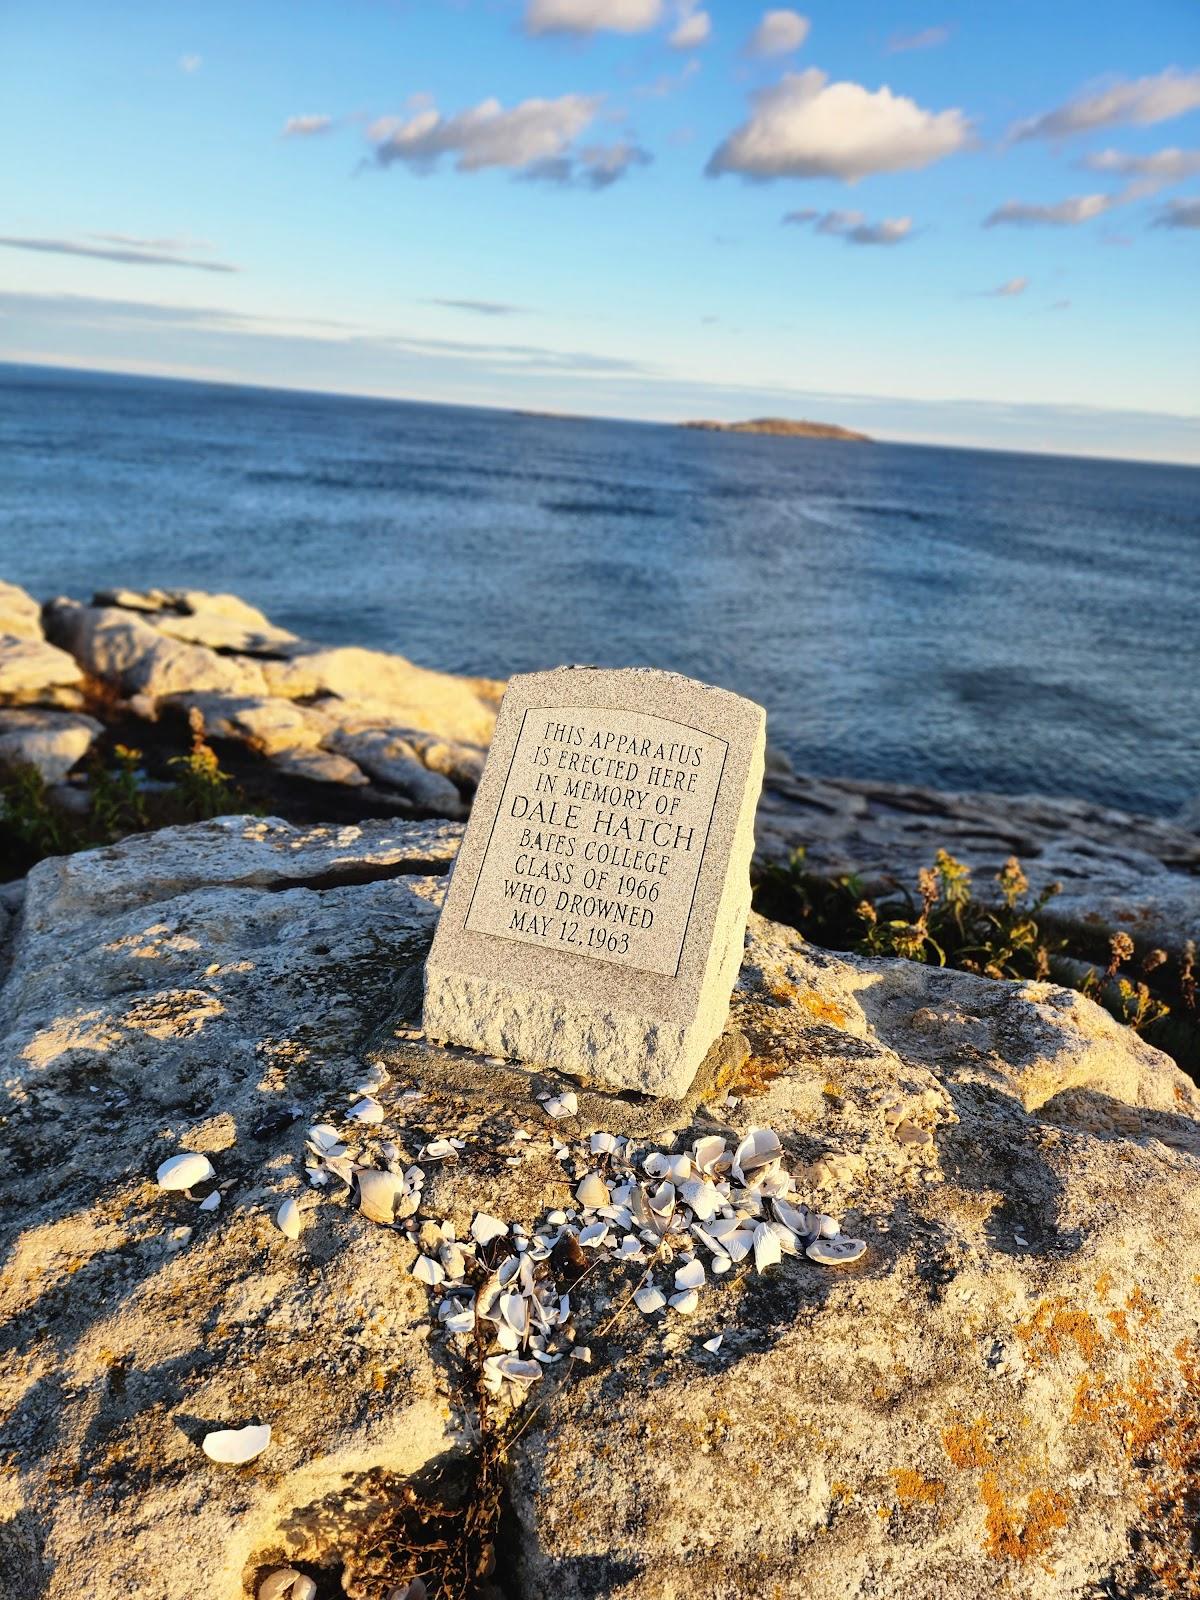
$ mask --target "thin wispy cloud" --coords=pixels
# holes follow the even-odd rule
[[[912,237],[914,232],[913,219],[909,217],[886,219],[872,223],[867,221],[863,213],[849,210],[829,210],[822,213],[812,208],[787,213],[782,220],[785,225],[811,225],[815,233],[842,238],[847,244],[863,246],[894,246]]]
[[[186,74],[191,75],[198,71],[203,64],[203,57],[197,54],[185,54],[178,59],[178,67]]]
[[[1172,67],[1158,74],[1133,80],[1118,80],[1101,89],[1080,95],[1047,113],[1019,122],[1012,127],[1009,136],[1014,141],[1037,139],[1059,140],[1105,127],[1123,125],[1146,126],[1169,120],[1200,107],[1200,71],[1182,72]]]
[[[1152,226],[1165,228],[1191,230],[1200,229],[1200,197],[1194,198],[1173,200],[1163,207],[1153,219]]]
[[[600,32],[633,34],[647,31],[659,25],[664,16],[663,0],[527,0],[524,16],[524,26],[527,32],[534,35],[559,33],[584,35]]]
[[[805,41],[810,30],[810,22],[805,16],[791,9],[775,9],[766,11],[747,42],[746,54],[762,58],[776,57],[796,51]]]
[[[908,34],[893,34],[886,47],[887,53],[894,54],[937,48],[947,43],[951,35],[949,26],[934,26]]]
[[[672,48],[682,51],[697,48],[703,45],[709,40],[712,30],[711,18],[708,12],[702,9],[695,9],[693,5],[683,5],[681,9],[680,19],[668,38],[668,42]]]
[[[1145,155],[1131,155],[1111,149],[1089,154],[1078,164],[1086,169],[1128,178],[1129,182],[1124,194],[1127,199],[1143,198],[1200,174],[1200,150],[1172,147]]]
[[[154,328],[174,327],[209,334],[213,340],[250,339],[314,347],[339,347],[352,355],[370,351],[401,356],[429,356],[479,364],[500,373],[567,373],[586,376],[648,374],[654,370],[637,360],[576,350],[560,350],[535,345],[432,338],[400,331],[381,330],[352,323],[310,319],[300,321],[260,314],[245,314],[214,307],[195,307],[88,296],[0,290],[0,314],[42,316],[54,321],[122,333],[142,325]]]
[[[306,114],[289,117],[286,121],[280,135],[285,138],[304,138],[323,134],[331,130],[334,125],[334,119],[328,114]]]
[[[462,298],[434,297],[428,299],[423,303],[466,312],[487,317],[503,317],[513,315],[525,314],[529,308],[513,304],[486,300]]]
[[[1001,225],[1074,227],[1087,222],[1111,210],[1118,201],[1113,195],[1097,194],[1070,197],[1052,204],[1029,203],[1013,201],[1007,202],[994,210],[984,219],[983,226],[988,228]]]
[[[829,82],[827,74],[816,68],[785,74],[781,81],[754,94],[750,118],[716,147],[705,170],[710,177],[732,172],[757,180],[784,178],[837,178],[851,182],[871,174],[924,168],[968,146],[972,141],[971,125],[962,111],[932,112],[885,86],[873,91],[853,82]]]
[[[1051,303],[1049,310],[1053,312],[1060,312],[1069,309],[1072,302],[1068,299],[1060,299]]]
[[[131,265],[169,267],[225,274],[238,272],[240,268],[228,263],[183,255],[168,247],[172,241],[160,241],[160,248],[147,248],[137,241],[126,243],[102,243],[103,236],[94,236],[96,241],[14,236],[0,236],[0,247],[33,252],[90,258]]]
[[[1006,299],[1019,297],[1027,291],[1030,286],[1031,280],[1025,276],[1016,276],[991,289],[980,291],[981,297]]]
[[[626,176],[633,167],[650,165],[654,159],[651,153],[633,142],[624,141],[607,145],[585,146],[574,153],[533,163],[517,175],[523,180],[596,190],[606,189]]]

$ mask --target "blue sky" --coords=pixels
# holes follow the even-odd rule
[[[778,11],[737,0],[252,0],[196,6],[15,0],[0,16],[0,130],[10,157],[0,178],[0,358],[424,399],[659,419],[780,413],[855,424],[889,438],[1200,461],[1200,8],[1191,0],[971,0],[826,0]]]

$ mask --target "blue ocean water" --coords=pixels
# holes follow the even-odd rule
[[[569,662],[670,667],[754,696],[769,708],[771,737],[806,771],[954,787],[1075,795],[1166,815],[1200,788],[1200,471],[1191,468],[959,450],[705,434],[675,428],[0,366],[0,574],[42,597],[118,584],[234,590],[279,623],[320,641],[374,645],[447,670],[495,675]]]

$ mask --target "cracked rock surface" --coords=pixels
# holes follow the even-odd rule
[[[684,1150],[699,1136],[773,1127],[798,1184],[869,1247],[844,1270],[788,1257],[762,1274],[740,1268],[702,1288],[695,1313],[646,1317],[626,1301],[641,1270],[601,1260],[576,1298],[576,1327],[593,1360],[546,1367],[509,1456],[496,1581],[509,1600],[639,1600],[1059,1597],[1197,1592],[1192,1532],[1200,1470],[1200,1094],[1170,1062],[1075,992],[822,952],[790,930],[752,916],[726,1042],[683,1101],[649,1104],[430,1044],[418,1035],[420,971],[460,832],[453,822],[307,827],[245,816],[169,830],[37,866],[11,904],[0,1006],[6,1157],[0,1176],[0,1594],[5,1600],[244,1599],[272,1567],[293,1560],[320,1579],[322,1596],[387,1594],[361,1560],[369,1520],[431,1465],[471,1455],[479,1420],[462,1353],[439,1328],[404,1225],[368,1221],[344,1186],[305,1182],[304,1129],[321,1120],[343,1130],[359,1084],[374,1069],[387,1132],[410,1162],[431,1139],[462,1139],[457,1155],[428,1167],[419,1216],[467,1229],[478,1210],[531,1229],[569,1199],[594,1130]],[[154,1184],[159,1163],[189,1149],[212,1161],[218,1209]],[[244,1467],[218,1466],[199,1447],[206,1431],[267,1422],[272,1444]],[[576,1088],[576,1114],[551,1120],[534,1094]],[[304,1231],[289,1239],[273,1220],[287,1197],[300,1202]]]

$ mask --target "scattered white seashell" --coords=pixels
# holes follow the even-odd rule
[[[202,1442],[202,1449],[210,1459],[223,1464],[241,1464],[253,1459],[265,1451],[271,1441],[271,1425],[247,1425],[239,1429],[217,1430],[206,1434]]]
[[[706,1280],[705,1270],[701,1261],[695,1258],[676,1271],[674,1281],[677,1290],[698,1289],[703,1286]]]
[[[811,1259],[823,1265],[846,1265],[858,1260],[865,1252],[867,1248],[866,1242],[846,1236],[841,1236],[831,1239],[821,1237],[807,1246],[805,1254]]]
[[[507,1235],[509,1231],[508,1225],[490,1214],[480,1212],[475,1215],[471,1225],[471,1236],[479,1245],[484,1246],[496,1239]]]
[[[593,1209],[608,1205],[610,1201],[610,1191],[604,1179],[597,1172],[590,1172],[582,1179],[576,1190],[576,1198],[582,1206]]]
[[[580,1246],[597,1248],[607,1239],[609,1231],[608,1224],[602,1221],[598,1221],[581,1230],[578,1236],[578,1242]]]
[[[718,1136],[708,1136],[697,1140],[693,1146],[693,1161],[699,1171],[712,1176],[726,1160],[726,1141]]]
[[[311,1600],[316,1593],[316,1582],[290,1567],[278,1568],[266,1577],[258,1589],[257,1600],[304,1600]]]
[[[669,1305],[683,1315],[692,1315],[699,1306],[699,1295],[695,1289],[688,1289],[670,1296]]]
[[[577,1345],[572,1348],[570,1354],[572,1359],[577,1360],[585,1364],[590,1364],[592,1360],[592,1352],[590,1347]]]
[[[840,1221],[834,1217],[822,1214],[818,1220],[818,1232],[820,1237],[828,1239],[839,1236],[841,1231]]]
[[[650,1315],[661,1310],[667,1303],[666,1298],[658,1288],[648,1284],[634,1294],[634,1302],[644,1314]]]
[[[380,1103],[370,1096],[364,1096],[348,1112],[348,1119],[366,1124],[380,1124],[384,1119],[384,1109]]]
[[[412,1268],[412,1275],[429,1286],[437,1286],[444,1282],[446,1274],[440,1262],[426,1255],[421,1254]]]
[[[276,1226],[288,1238],[292,1240],[298,1239],[303,1227],[303,1218],[296,1200],[290,1197],[280,1205],[275,1218]]]
[[[617,1150],[618,1140],[615,1135],[605,1132],[596,1132],[591,1135],[589,1146],[591,1154],[612,1154]]]
[[[403,1191],[403,1182],[394,1174],[370,1168],[363,1167],[355,1170],[354,1175],[357,1180],[359,1192],[359,1211],[370,1220],[384,1224],[390,1224],[394,1217],[396,1195]]]
[[[756,1272],[763,1273],[768,1266],[780,1264],[782,1256],[780,1239],[768,1223],[761,1223],[755,1229],[753,1235],[753,1244]]]
[[[456,1311],[443,1319],[443,1325],[451,1334],[468,1334],[473,1332],[475,1324],[475,1313],[471,1310]]]
[[[206,1212],[215,1212],[220,1206],[222,1197],[220,1191],[214,1189],[199,1205],[200,1210]]]
[[[437,1139],[424,1146],[420,1153],[422,1159],[441,1160],[454,1157],[462,1146],[462,1142],[451,1139]]]
[[[738,1146],[733,1158],[732,1173],[735,1178],[742,1179],[746,1173],[759,1169],[782,1155],[780,1142],[773,1130],[766,1128],[752,1128],[746,1137]]]
[[[718,1335],[708,1340],[703,1342],[703,1348],[709,1352],[716,1353],[721,1346],[723,1335]]]
[[[711,1269],[714,1275],[722,1275],[731,1269],[733,1264],[732,1260],[728,1257],[719,1257],[714,1261]]]
[[[557,1096],[553,1096],[545,1100],[544,1107],[548,1115],[554,1118],[560,1118],[577,1115],[578,1103],[576,1092],[568,1090]]]
[[[500,1306],[502,1315],[509,1326],[517,1335],[523,1335],[528,1331],[529,1318],[528,1305],[520,1293],[511,1292],[501,1297]]]
[[[158,1166],[156,1180],[160,1189],[171,1191],[184,1191],[214,1176],[214,1169],[207,1155],[195,1152],[186,1152],[168,1159]]]
[[[308,1130],[308,1140],[320,1150],[325,1153],[341,1143],[341,1138],[336,1129],[325,1123],[311,1126]]]

